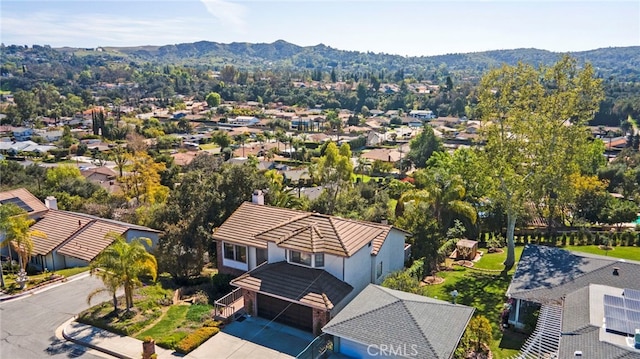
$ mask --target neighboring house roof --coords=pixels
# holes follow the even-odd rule
[[[507,293],[510,297],[541,303],[560,303],[566,295],[591,284],[599,284],[622,288],[640,289],[640,263],[568,251],[558,248],[534,245],[527,245],[524,249]],[[614,266],[619,268],[619,275],[612,275]]]
[[[260,248],[266,248],[268,241],[274,242],[284,248],[308,252],[320,252],[349,257],[372,241],[372,254],[377,254],[392,227],[383,224],[345,219],[338,217],[315,213],[305,212],[245,202],[214,232],[213,239],[228,241]]]
[[[363,152],[360,157],[374,161],[378,160],[384,162],[390,162],[394,163],[399,161],[402,157],[402,153],[395,149],[379,148],[381,149],[373,149],[367,152]]]
[[[47,212],[48,208],[37,198],[34,195],[24,188],[19,188],[11,190],[8,191],[0,192],[0,205],[8,203],[13,203],[26,210],[30,216],[42,214]]]
[[[580,351],[592,358],[618,358],[622,359],[629,358],[640,358],[640,353],[635,353],[629,350],[601,340],[600,335],[601,327],[590,325],[590,308],[588,304],[591,301],[589,297],[590,293],[589,287],[585,287],[567,295],[564,302],[562,321],[562,336],[560,342],[558,353],[560,358],[575,358],[575,351]]]
[[[58,250],[60,254],[77,258],[82,260],[89,261],[93,260],[99,253],[112,243],[112,238],[104,238],[108,233],[112,232],[118,235],[124,234],[129,228],[124,226],[95,220],[89,223],[84,229],[61,246]]]
[[[515,274],[506,294],[512,298],[546,304],[556,305],[561,309],[562,321],[561,335],[558,348],[558,358],[573,358],[576,351],[580,351],[593,358],[640,358],[640,351],[629,348],[624,336],[604,331],[605,324],[603,298],[604,294],[623,293],[626,288],[640,290],[640,262],[566,251],[558,248],[533,245],[527,245],[524,249]]]
[[[57,248],[59,253],[84,260],[90,261],[111,243],[111,239],[105,239],[105,235],[110,232],[121,235],[131,229],[152,233],[159,233],[159,231],[150,228],[80,213],[52,209],[47,212],[45,216],[37,221],[31,228],[42,231],[46,234],[46,238],[34,237],[33,242],[34,246],[33,255],[46,255]]]
[[[284,262],[275,262],[277,263],[264,264],[250,271],[231,281],[232,285],[256,292],[277,296],[288,300],[324,310],[330,310],[344,299],[354,289],[348,284],[341,281],[324,270],[298,266]]]
[[[383,343],[389,346],[406,348],[405,354],[423,358],[451,358],[475,309],[471,307],[453,304],[432,298],[390,289],[370,284],[358,295],[322,329],[326,333],[367,345],[378,345]]]
[[[33,255],[46,255],[73,235],[83,229],[92,219],[72,213],[63,211],[51,210],[46,215],[31,227],[34,230],[38,230],[47,234],[46,238],[34,236],[33,241]]]
[[[90,180],[94,179],[98,181],[108,179],[114,179],[119,174],[113,170],[107,167],[101,166],[102,167],[97,167],[81,170],[81,174],[86,178]]]

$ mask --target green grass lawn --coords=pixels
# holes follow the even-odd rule
[[[199,148],[202,150],[210,150],[220,147],[216,144],[214,143],[206,143],[208,144],[203,144],[199,145]]]
[[[480,249],[483,253],[483,254],[480,260],[474,263],[474,267],[483,269],[494,270],[503,270],[504,266],[503,264],[506,258],[507,254],[506,248],[503,248],[504,253],[488,253],[487,248]],[[524,248],[524,246],[516,246],[515,249],[516,262],[519,261],[521,255]],[[514,268],[511,272],[515,271],[515,266]]]
[[[209,305],[176,305],[170,307],[164,315],[159,321],[149,328],[136,335],[136,338],[143,340],[148,337],[153,338],[159,346],[171,349],[175,349],[176,345],[191,332],[196,329],[201,327],[204,321],[209,317],[213,307]]]
[[[631,260],[640,261],[640,247],[618,246],[612,248],[614,249],[607,251],[601,249],[596,245],[574,246],[568,246],[561,247],[561,248],[574,251],[600,255]]]

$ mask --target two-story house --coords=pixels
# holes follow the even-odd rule
[[[387,274],[403,268],[406,232],[386,224],[359,221],[321,214],[266,206],[261,191],[255,191],[252,203],[243,203],[214,233],[218,252],[218,268],[220,272],[241,275],[230,283],[242,289],[245,309],[247,313],[275,320],[319,334],[322,327],[343,307],[370,283],[379,284]]]

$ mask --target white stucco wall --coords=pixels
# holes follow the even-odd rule
[[[344,258],[337,256],[324,253],[325,266],[321,269],[323,269],[332,275],[340,280],[344,281],[343,274],[343,266]]]
[[[384,242],[377,255],[372,257],[371,278],[373,278],[373,283],[377,284],[381,284],[385,276],[395,271],[403,269],[404,265],[404,247],[405,237],[404,233],[393,228]],[[383,270],[381,276],[377,277],[376,274],[377,267],[381,261]]]
[[[77,267],[88,266],[89,262],[79,259],[67,256],[63,258],[63,261],[66,269],[67,268]],[[57,267],[57,262],[56,265]]]
[[[354,289],[353,293],[358,293],[366,287],[370,283],[371,277],[371,246],[366,245],[350,257],[345,259],[344,270],[344,277],[343,281],[351,285]]]
[[[286,253],[285,249],[281,248],[280,248],[274,243],[269,241],[268,246],[268,261],[269,263],[273,263],[283,261],[287,260],[286,259]]]

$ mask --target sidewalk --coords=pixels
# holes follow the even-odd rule
[[[8,294],[4,292],[0,291],[0,302],[26,297],[35,294],[43,292],[54,288],[64,284],[70,282],[84,278],[90,275],[88,271],[87,271],[69,277],[60,279],[53,282],[48,283],[44,285],[30,288],[20,293],[12,295]]]
[[[76,322],[73,318],[60,326],[56,333],[60,335],[65,339],[84,346],[91,348],[118,358],[127,359],[137,359],[141,358],[142,352],[142,341],[129,337],[123,336],[101,329],[88,325]],[[173,359],[183,357],[183,355],[156,346],[157,359]]]

